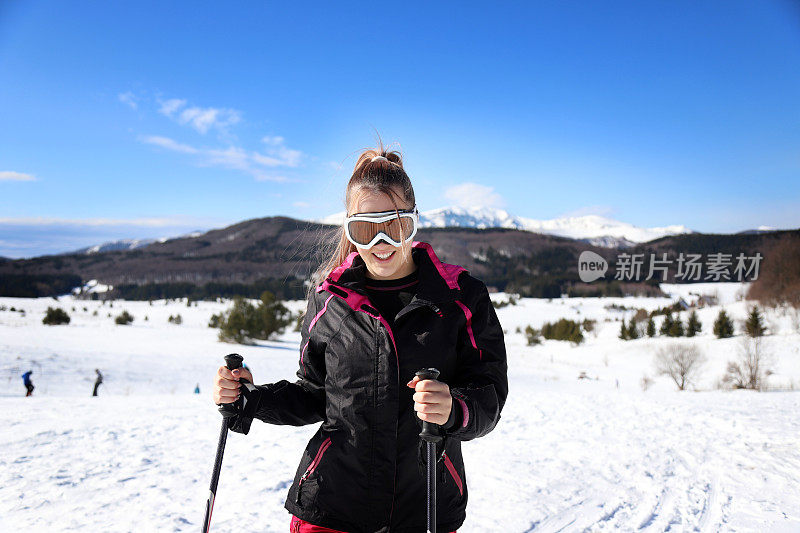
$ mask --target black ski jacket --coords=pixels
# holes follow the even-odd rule
[[[413,389],[406,386],[418,370],[432,366],[440,370],[439,380],[449,385],[453,399],[453,414],[441,433],[445,436],[437,451],[437,530],[449,533],[463,525],[468,494],[460,443],[485,435],[496,426],[508,393],[506,353],[503,332],[485,285],[462,267],[441,263],[428,243],[415,241],[411,255],[418,267],[418,294],[396,315],[393,326],[372,306],[364,289],[366,265],[355,251],[318,286],[308,305],[301,329],[302,338],[297,382],[282,381],[254,387],[247,395],[244,410],[227,420],[231,430],[248,433],[253,417],[272,424],[300,425],[323,422],[307,445],[285,502],[287,511],[314,524],[351,533],[421,533],[426,531],[426,479],[419,453],[421,422],[413,408]]]

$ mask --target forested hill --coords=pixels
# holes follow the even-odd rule
[[[0,296],[43,296],[61,294],[92,279],[116,287],[115,296],[141,299],[186,296],[197,298],[243,294],[256,297],[266,288],[284,298],[303,297],[303,282],[325,258],[325,250],[319,245],[336,239],[338,227],[283,217],[268,217],[248,220],[196,236],[172,239],[131,250],[45,256],[29,259],[0,261]],[[667,253],[674,258],[679,252],[748,254],[767,249],[776,238],[786,233],[800,239],[800,230],[728,235],[692,233],[665,237],[625,249],[595,247],[581,241],[513,229],[421,228],[415,239],[431,243],[442,261],[462,265],[494,290],[514,291],[526,296],[556,297],[563,293],[594,295],[657,291],[655,283],[621,283],[613,280],[617,257],[622,253]],[[604,279],[590,284],[582,283],[577,276],[578,255],[585,250],[592,250],[609,261],[609,270]]]

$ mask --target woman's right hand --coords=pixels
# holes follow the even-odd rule
[[[213,382],[213,400],[216,405],[231,403],[238,399],[240,386],[239,379],[243,378],[253,384],[253,377],[249,370],[245,368],[241,368],[231,371],[225,366],[220,366]]]

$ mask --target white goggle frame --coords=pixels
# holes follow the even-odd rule
[[[419,213],[415,205],[412,211],[405,211],[399,210],[396,214],[395,210],[380,212],[356,214],[345,218],[344,223],[345,234],[348,240],[357,247],[363,249],[369,249],[382,239],[394,246],[399,247],[403,244],[395,240],[382,231],[378,232],[370,241],[368,244],[362,244],[355,241],[351,236],[349,226],[351,221],[359,221],[377,223],[387,222],[397,218],[398,214],[400,218],[409,218],[412,222],[412,230],[404,242],[411,242],[416,233],[419,225]]]

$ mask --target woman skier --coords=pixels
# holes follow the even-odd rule
[[[397,151],[376,150],[366,150],[359,158],[346,188],[345,201],[347,212],[335,253],[314,275],[301,330],[301,347],[296,382],[283,381],[252,387],[240,387],[240,379],[254,383],[251,372],[220,367],[214,381],[214,403],[227,404],[245,396],[244,407],[227,419],[229,429],[246,434],[254,417],[270,424],[300,425],[323,422],[306,447],[284,505],[292,515],[290,532],[367,533],[426,532],[426,468],[420,433],[423,420],[438,425],[443,440],[437,446],[437,531],[453,532],[465,521],[468,493],[460,442],[483,436],[495,428],[507,396],[507,364],[503,332],[484,284],[460,266],[442,263],[429,243],[412,241],[420,222],[413,189]],[[441,372],[437,380],[418,380],[415,372],[432,366]]]

